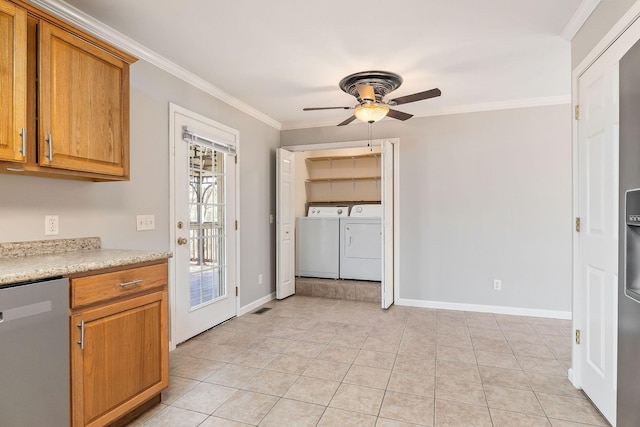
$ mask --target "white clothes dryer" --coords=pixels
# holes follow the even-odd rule
[[[297,255],[296,257],[296,276],[339,279],[339,260],[340,256],[339,247],[339,218],[348,214],[348,206],[313,206],[308,208],[308,217],[297,217],[296,246]]]
[[[340,278],[360,280],[381,281],[382,277],[382,226],[381,222],[382,206],[378,204],[372,205],[354,205],[351,209],[350,217],[340,218]]]

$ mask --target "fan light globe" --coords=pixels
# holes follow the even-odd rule
[[[373,123],[382,120],[386,116],[390,109],[384,105],[376,104],[371,104],[367,104],[361,105],[355,108],[354,113],[357,119],[363,122],[368,123]]]

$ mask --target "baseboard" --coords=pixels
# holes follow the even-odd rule
[[[258,308],[262,305],[271,301],[276,298],[276,294],[274,292],[247,305],[239,308],[239,312],[237,316],[239,317],[243,315],[253,311]]]
[[[569,380],[575,388],[580,389],[582,388],[577,384],[573,368],[569,368],[568,371],[568,378]]]
[[[443,302],[423,300],[405,299],[402,298],[395,301],[395,305],[450,310],[469,311],[525,316],[562,319],[569,320],[573,317],[571,311],[558,311],[515,307],[482,305],[478,304],[470,304]]]

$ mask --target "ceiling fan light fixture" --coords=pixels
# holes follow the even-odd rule
[[[370,103],[361,105],[355,108],[354,113],[357,119],[363,122],[368,123],[372,123],[377,122],[381,120],[386,116],[389,111],[388,107],[384,105],[374,103]]]

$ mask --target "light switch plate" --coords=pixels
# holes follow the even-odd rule
[[[136,215],[136,231],[144,231],[151,230],[155,229],[155,215]]]

